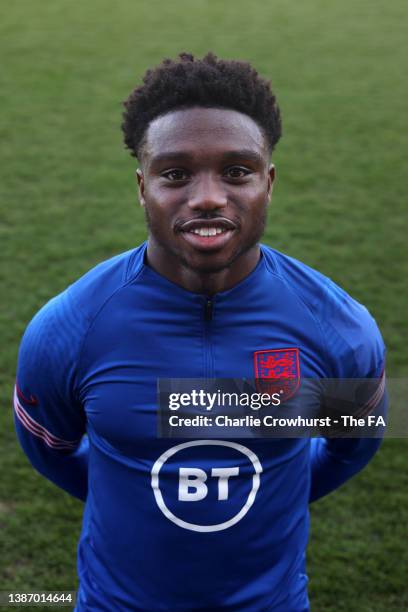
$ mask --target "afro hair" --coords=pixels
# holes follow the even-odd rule
[[[271,153],[280,138],[282,129],[280,111],[269,82],[260,77],[255,69],[248,62],[223,60],[209,52],[203,59],[197,59],[191,54],[181,53],[177,60],[165,59],[156,68],[147,70],[142,85],[134,90],[123,104],[125,108],[122,126],[125,144],[135,158],[140,156],[146,130],[152,120],[173,110],[195,106],[233,109],[249,116],[262,128]]]

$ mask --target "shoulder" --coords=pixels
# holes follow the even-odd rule
[[[298,260],[274,249],[268,246],[262,245],[262,252],[265,258],[267,267],[269,268],[270,272],[279,277],[283,283],[295,293],[305,304],[310,309],[314,312],[318,311],[324,299],[328,283],[331,283],[330,279],[321,273]]]
[[[385,352],[384,343],[376,322],[365,306],[356,300],[328,277],[299,261],[269,247],[262,246],[262,250],[271,273],[278,275],[281,279],[303,302],[317,320],[325,339],[326,351],[330,359],[334,376],[347,377],[362,377],[378,375],[384,366]]]
[[[79,350],[82,339],[93,319],[106,302],[119,290],[136,277],[142,267],[145,244],[139,247],[113,257],[99,264],[90,270],[61,293],[49,300],[36,314],[27,327],[20,348],[20,358],[24,358],[27,354],[48,356],[51,361],[54,355],[72,355]]]
[[[115,256],[102,262],[90,270],[75,282],[67,288],[67,292],[73,301],[88,319],[92,318],[109,298],[137,277],[141,270],[143,265],[143,259],[146,245],[144,243],[138,247]]]

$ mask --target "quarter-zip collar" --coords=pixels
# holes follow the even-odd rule
[[[238,283],[231,288],[227,290],[216,293],[210,297],[202,293],[190,291],[171,281],[148,265],[145,261],[146,257],[147,241],[143,245],[143,252],[141,255],[143,259],[143,268],[142,272],[145,277],[155,281],[162,289],[187,300],[191,300],[192,303],[197,303],[204,304],[210,301],[214,303],[220,299],[229,297],[238,299],[242,292],[246,292],[251,285],[258,283],[258,278],[266,269],[265,258],[263,254],[262,245],[260,251],[260,258],[256,266],[252,272]]]

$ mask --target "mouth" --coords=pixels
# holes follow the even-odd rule
[[[214,219],[193,219],[182,224],[177,230],[185,240],[192,246],[198,250],[205,251],[209,251],[218,250],[224,247],[228,242],[236,231],[237,227],[235,223],[228,219],[219,217]]]

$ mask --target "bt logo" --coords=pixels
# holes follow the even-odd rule
[[[196,440],[174,446],[163,453],[154,464],[151,473],[151,484],[157,505],[167,518],[180,527],[199,532],[211,532],[224,530],[238,523],[247,513],[253,504],[260,485],[261,464],[254,452],[242,445],[234,442],[215,440]],[[208,468],[208,461],[211,456],[217,465]],[[208,518],[212,514],[216,522],[208,523]],[[198,467],[197,463],[204,463],[204,456],[206,468]]]
[[[181,501],[198,501],[204,499],[208,493],[208,488],[205,482],[207,479],[207,475],[205,471],[199,468],[189,468],[181,467],[179,470],[179,480],[178,499]],[[218,500],[228,500],[228,481],[231,476],[237,476],[239,473],[239,467],[234,467],[230,468],[211,468],[211,477],[218,478]],[[193,489],[192,493],[189,489]]]

